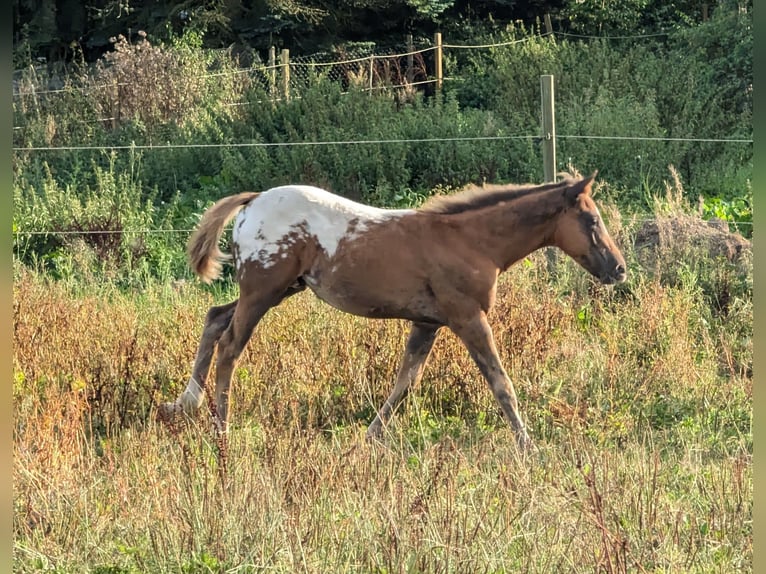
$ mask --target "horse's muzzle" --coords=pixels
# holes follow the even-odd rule
[[[602,283],[608,285],[623,283],[627,278],[627,273],[624,265],[618,264],[609,272],[603,273],[601,277],[599,278]]]

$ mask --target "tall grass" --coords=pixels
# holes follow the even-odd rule
[[[655,255],[656,268],[640,261],[636,252],[628,251],[631,282],[613,289],[597,286],[569,261],[560,260],[551,279],[544,254],[533,255],[502,277],[492,322],[504,363],[515,382],[537,453],[521,458],[511,433],[467,353],[450,333],[441,333],[423,381],[398,413],[383,446],[366,444],[363,432],[392,386],[407,330],[404,322],[367,320],[341,314],[302,292],[265,316],[236,370],[225,469],[220,446],[204,413],[184,428],[168,429],[155,423],[154,405],[179,393],[188,377],[204,313],[209,306],[237,296],[230,285],[206,291],[192,283],[150,283],[140,292],[102,282],[97,289],[73,280],[56,280],[17,264],[14,279],[14,564],[15,571],[98,572],[751,572],[752,544],[752,345],[751,268],[712,260],[704,251],[685,252],[686,267],[672,276],[656,272],[679,255],[667,246]],[[635,232],[634,223],[611,220],[625,244]],[[725,284],[729,305],[718,308],[714,295]]]

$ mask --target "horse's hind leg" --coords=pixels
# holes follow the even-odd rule
[[[422,376],[425,364],[435,341],[439,326],[414,323],[411,329],[400,368],[398,374],[396,383],[393,390],[368,428],[366,435],[367,441],[381,438],[383,429],[393,412],[405,396],[412,383],[416,383]]]
[[[288,297],[303,290],[306,286],[300,278],[296,279],[297,274],[290,264],[281,269],[270,269],[268,274],[263,274],[259,276],[255,285],[240,284],[241,293],[230,322],[218,341],[218,355],[216,363],[216,382],[215,397],[218,429],[225,432],[228,425],[228,399],[231,380],[234,368],[254,329],[265,313]]]
[[[484,312],[480,312],[469,320],[450,323],[450,327],[460,338],[466,346],[470,354],[488,383],[495,398],[515,432],[517,444],[521,450],[526,450],[532,447],[532,442],[526,431],[525,427],[519,412],[518,401],[511,381],[501,364],[495,344],[491,329]]]
[[[185,390],[174,402],[164,403],[159,406],[159,415],[161,419],[168,420],[182,412],[189,414],[196,412],[204,401],[205,396],[204,391],[206,381],[216,346],[222,334],[230,325],[238,300],[225,305],[211,307],[206,315],[205,323],[196,355],[193,370]],[[305,282],[297,281],[282,294],[280,301],[305,289]]]
[[[229,325],[233,316],[238,300],[225,305],[211,307],[206,315],[205,323],[198,348],[192,373],[185,389],[176,401],[169,403],[165,403],[160,406],[160,416],[164,418],[171,417],[181,412],[190,414],[196,411],[204,401],[204,388],[215,347],[222,334]]]

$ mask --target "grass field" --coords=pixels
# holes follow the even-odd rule
[[[640,265],[629,252],[630,282],[616,288],[597,287],[581,270],[562,258],[551,277],[541,252],[504,274],[491,320],[505,366],[515,384],[537,452],[521,457],[492,397],[467,354],[450,333],[441,332],[423,380],[398,412],[383,445],[367,445],[363,433],[392,386],[407,330],[404,322],[367,320],[343,315],[303,292],[267,315],[258,327],[235,373],[229,442],[223,452],[205,415],[174,432],[155,422],[155,404],[175,397],[188,378],[205,310],[237,295],[231,286],[205,290],[193,284],[154,285],[141,292],[126,292],[104,283],[53,282],[19,265],[14,271],[14,569],[18,572],[501,572],[752,572],[752,270],[695,254],[662,252],[654,267]]]

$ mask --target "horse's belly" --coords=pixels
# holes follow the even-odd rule
[[[356,293],[345,290],[340,290],[324,284],[314,279],[310,276],[304,276],[305,282],[318,298],[332,306],[342,311],[361,316],[371,316],[376,307],[368,298],[358,296]]]
[[[373,285],[364,286],[356,283],[352,285],[341,281],[329,282],[321,281],[309,275],[304,277],[305,282],[318,298],[339,310],[356,315],[371,318],[396,318],[428,322],[439,322],[440,316],[432,299],[416,291],[409,293],[400,291],[396,292],[381,285]]]

